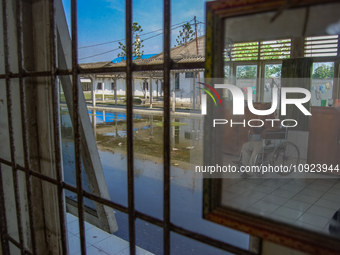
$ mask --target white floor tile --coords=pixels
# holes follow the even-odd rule
[[[253,190],[249,190],[242,194],[242,196],[248,196],[250,198],[259,199],[257,200],[264,198],[266,195],[267,197],[267,194],[262,192]]]
[[[334,194],[330,193],[326,192],[328,193],[325,193],[322,197],[322,198],[336,202],[340,202],[340,198],[339,195]]]
[[[239,194],[241,194],[247,191],[247,188],[245,188],[237,186],[237,184],[235,184],[231,186],[226,189],[227,192],[231,192]]]
[[[312,206],[312,204],[307,203],[299,201],[293,200],[289,200],[288,202],[283,205],[286,207],[287,207],[298,210],[304,212]]]
[[[90,245],[94,245],[99,242],[112,236],[112,235],[100,229],[96,228],[92,228],[88,230],[85,233],[86,238],[86,242],[92,244]]]
[[[280,188],[280,189],[275,190],[272,194],[275,195],[286,198],[290,199],[291,198],[297,194],[297,192],[293,191],[285,190]]]
[[[277,189],[279,188],[275,187],[259,184],[261,185],[259,185],[254,187],[253,190],[259,191],[265,193],[269,194],[276,190]]]
[[[337,210],[340,209],[340,202],[337,202],[329,200],[322,198],[318,200],[315,204],[316,205],[324,207],[331,209]]]
[[[316,197],[302,194],[298,193],[300,194],[295,195],[297,196],[292,197],[292,200],[300,201],[303,202],[313,204],[320,198]]]
[[[252,207],[257,209],[265,211],[270,213],[274,211],[279,208],[279,205],[278,205],[271,203],[267,202],[260,200],[262,201],[259,201],[252,205]]]
[[[264,216],[266,217],[270,215],[270,212],[259,209],[252,207],[248,207],[246,210],[247,212],[252,213],[259,215]]]
[[[72,233],[74,235],[78,235],[79,233],[79,225],[78,218],[77,220],[67,224],[67,226],[68,232]],[[86,231],[94,227],[94,226],[86,222],[85,223],[85,231]]]
[[[337,194],[335,195],[340,195],[340,188],[332,187],[329,191],[328,189],[328,193]]]
[[[229,201],[234,202],[240,204],[247,207],[252,205],[258,201],[259,199],[254,198],[250,198],[247,196],[239,195],[239,196]]]
[[[69,213],[66,213],[67,221],[67,223],[70,223],[74,221],[77,221],[79,219],[77,217]]]
[[[307,213],[315,214],[321,216],[331,219],[337,210],[331,209],[330,209],[323,207],[315,205],[312,206],[312,207],[307,210]]]
[[[283,184],[285,185],[281,186],[281,189],[288,190],[288,191],[292,191],[299,192],[304,189],[304,187],[298,186],[292,184],[286,183],[288,184]]]
[[[81,251],[80,242],[80,240],[78,236],[71,235],[70,234],[68,238],[69,246],[69,254],[72,255],[76,253]],[[91,245],[87,243],[86,246],[87,247],[88,247]]]
[[[308,186],[309,188],[317,190],[326,192],[328,190],[331,188],[331,185],[329,185],[325,186],[318,183],[316,182],[319,180],[316,180],[316,181]]]
[[[260,200],[263,201],[271,203],[278,205],[282,205],[286,203],[288,200],[289,199],[285,198],[278,196],[270,194],[270,195],[267,196]]]
[[[93,246],[89,246],[86,250],[87,254],[92,255],[107,255],[109,254]],[[73,255],[81,255],[81,252],[78,252]]]
[[[110,236],[110,237],[103,240],[95,244],[94,246],[98,248],[111,255],[116,254],[119,252],[120,252],[129,247],[129,243],[126,241],[120,238],[113,235]]]
[[[136,247],[136,255],[151,255],[153,254],[139,247]],[[130,253],[129,248],[127,248],[122,251],[116,254],[117,255],[129,255]]]
[[[301,191],[300,190],[300,194],[302,194],[316,197],[320,197],[326,193],[324,191],[316,190],[308,187],[306,188]]]
[[[324,228],[327,224],[329,222],[329,218],[327,218],[313,214],[309,213],[305,213],[297,220],[311,225],[313,225],[322,228]]]
[[[283,207],[278,208],[277,210],[273,212],[273,214],[285,217],[293,220],[297,220],[303,213],[304,212],[300,211],[290,208],[282,206]]]

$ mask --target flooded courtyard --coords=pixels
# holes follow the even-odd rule
[[[196,173],[190,166],[190,162],[201,162],[203,157],[203,118],[171,117],[171,138],[171,220],[174,224],[237,246],[247,249],[249,241],[249,235],[206,221],[202,217],[202,190],[203,180],[200,173]],[[136,210],[154,217],[163,219],[163,117],[153,114],[147,115],[135,114],[133,126],[134,144],[135,206]],[[126,114],[122,112],[117,112],[89,110],[89,114],[96,140],[111,201],[128,207],[126,128]],[[75,175],[74,150],[72,124],[66,108],[61,108],[63,162],[65,182],[75,185]],[[162,229],[156,226],[138,219],[136,223],[136,245],[155,254],[163,254],[163,239]],[[171,237],[171,251],[175,254],[226,254],[228,253],[173,233]],[[128,241],[128,215],[119,211],[114,210],[119,230],[113,234]],[[85,171],[83,177],[84,190],[88,190],[88,184]],[[66,191],[66,197],[76,200],[76,194]],[[94,209],[94,203],[86,198],[85,205]]]

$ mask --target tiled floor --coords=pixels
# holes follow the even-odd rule
[[[100,229],[86,222],[85,223],[85,228],[86,244],[87,254],[94,255],[98,254],[103,255],[109,254],[110,255],[125,255],[129,254],[129,242],[126,241],[116,236],[103,231]],[[81,255],[80,246],[79,231],[78,218],[68,213],[67,214],[68,240],[69,240],[69,255]],[[153,254],[139,247],[136,247],[136,255],[151,255]]]
[[[335,212],[340,209],[340,178],[330,178],[324,179],[322,175],[316,177],[307,179],[299,178],[294,179],[290,178],[264,178],[262,177],[241,179],[243,178],[224,178],[222,186],[222,205],[229,206],[241,209],[267,217],[293,224],[305,228],[330,234],[328,228],[331,219]]]

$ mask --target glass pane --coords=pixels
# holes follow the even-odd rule
[[[264,81],[263,98],[263,102],[272,102],[273,94],[272,95],[273,88],[278,88],[278,99],[280,95],[281,81],[281,75],[282,65],[280,64],[266,64],[265,67],[265,77]],[[277,106],[278,110],[280,106],[280,104],[279,103]]]
[[[324,102],[324,106],[333,106],[333,88],[334,66],[334,62],[314,62],[313,65],[312,81],[311,92],[311,106],[322,106],[322,102]]]
[[[256,102],[256,95],[257,75],[257,65],[244,65],[242,66],[237,66],[236,69],[236,86],[240,88],[241,88],[245,96],[245,100],[248,100],[248,96],[249,98],[247,87],[251,87],[252,89],[252,100]]]

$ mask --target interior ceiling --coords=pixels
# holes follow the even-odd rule
[[[259,41],[291,38],[292,37],[298,37],[303,36],[303,30],[307,12],[307,8],[297,8],[295,9],[285,10],[276,18],[274,22],[270,22],[271,18],[275,15],[276,12],[268,12],[237,17],[229,18],[225,18],[225,38],[231,38],[234,43],[243,42]],[[331,3],[333,4],[320,5],[309,7],[309,11],[305,36],[315,36],[328,35],[326,31],[328,26],[332,24],[338,23],[340,19],[339,15],[340,11],[340,3]]]

